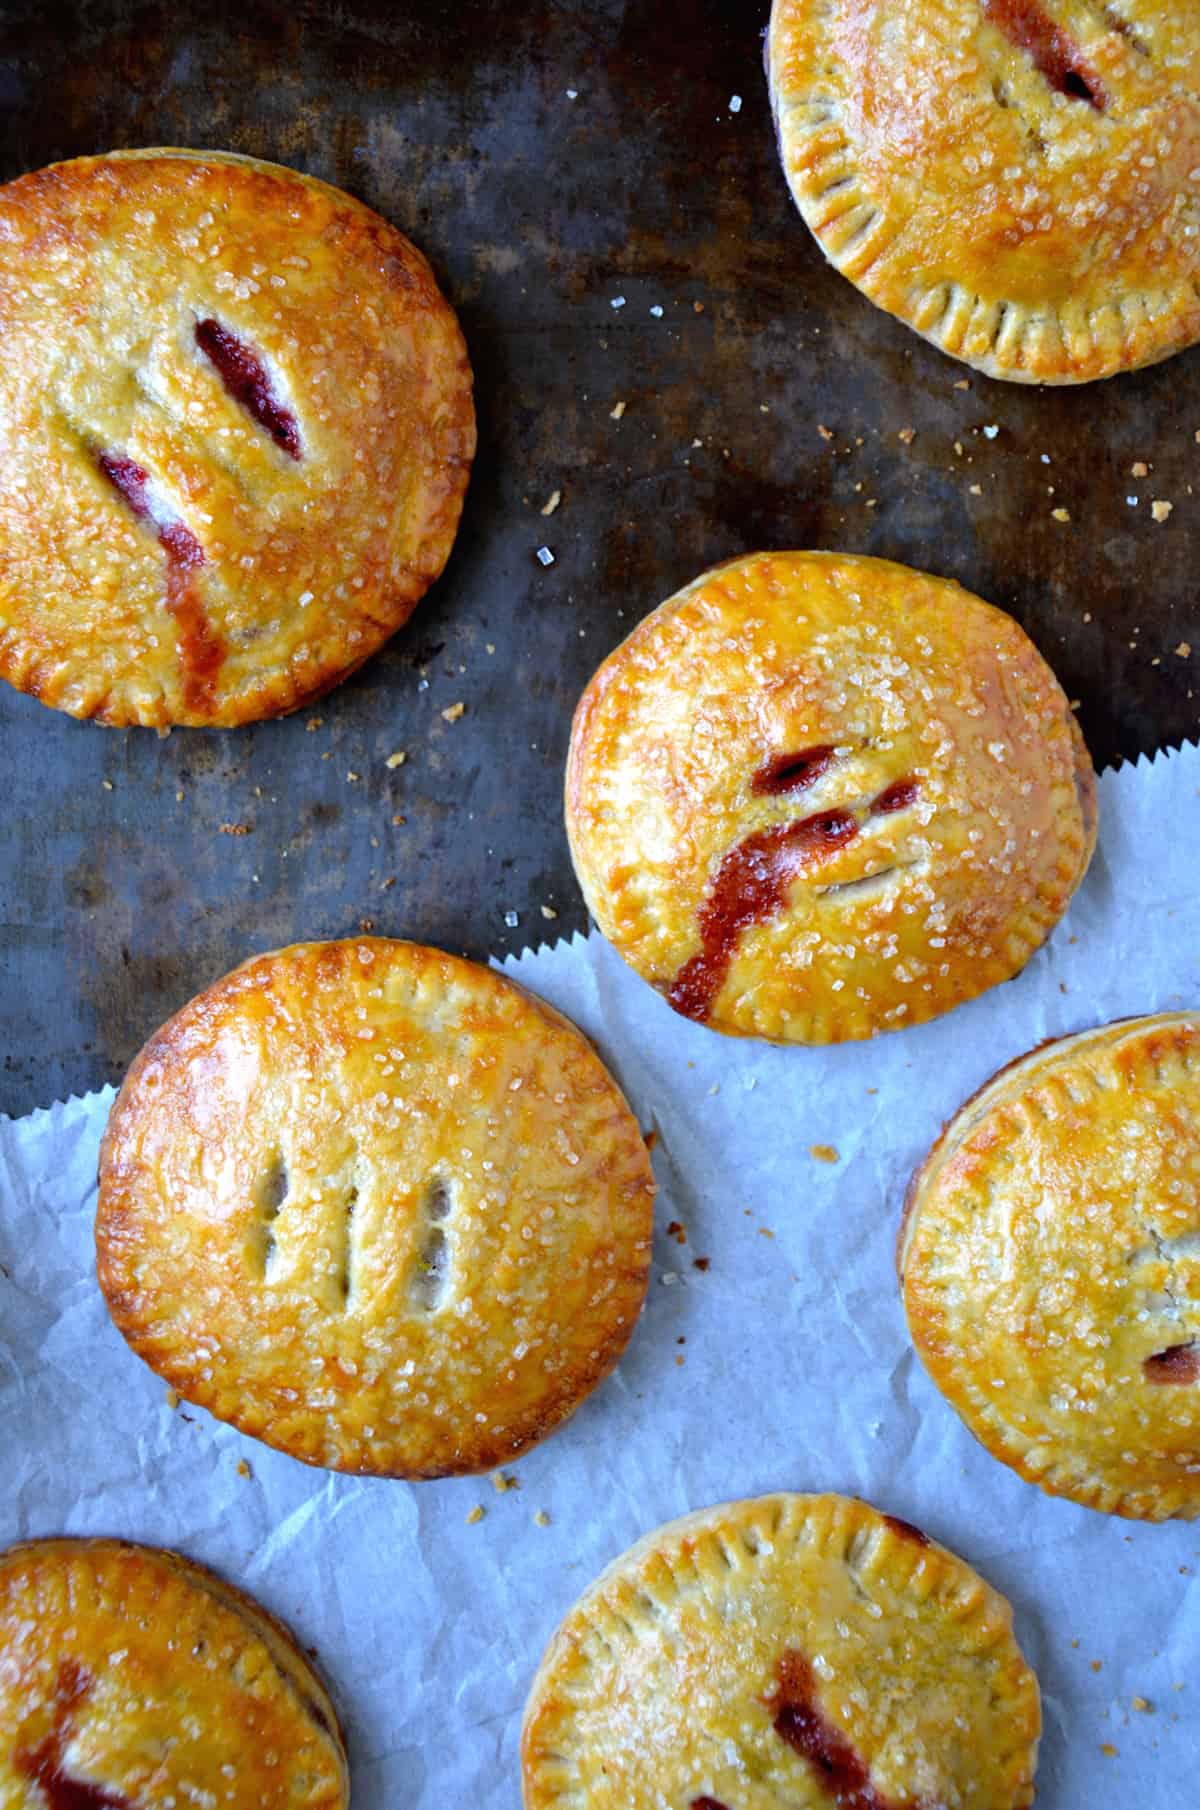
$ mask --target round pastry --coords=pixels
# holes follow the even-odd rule
[[[1170,1014],[1118,1023],[1052,1042],[998,1073],[952,1120],[910,1186],[899,1253],[905,1305],[914,1345],[937,1386],[987,1450],[1044,1490],[1110,1513],[1149,1520],[1200,1515],[1200,1015]]]
[[[951,584],[884,561],[816,552],[751,555],[709,572],[650,615],[598,670],[577,708],[568,763],[566,809],[574,864],[594,919],[626,960],[683,1014],[723,1032],[815,1045],[921,1023],[1015,974],[1060,918],[1091,857],[1096,825],[1095,778],[1074,718],[1053,675],[1014,619]]]
[[[339,1470],[416,1478],[483,1470],[512,1459],[556,1427],[613,1367],[631,1335],[647,1286],[655,1186],[643,1138],[619,1090],[584,1037],[551,1009],[491,970],[409,943],[366,939],[296,946],[249,961],[188,1004],[152,1038],[133,1065],[115,1104],[101,1152],[96,1238],[99,1280],[115,1322],[132,1347],[182,1396],[298,1459]]]
[[[225,1810],[344,1810],[349,1803],[348,1766],[334,1708],[320,1680],[285,1628],[258,1605],[208,1571],[176,1554],[112,1540],[52,1539],[15,1546],[0,1554],[0,1802],[12,1810],[135,1810],[145,1805],[220,1805]]]
[[[0,677],[54,707],[114,724],[230,726],[296,709],[352,672],[403,622],[447,562],[476,445],[470,371],[460,329],[423,256],[397,231],[347,194],[288,169],[227,153],[145,150],[79,159],[26,175],[0,189]]]
[[[946,351],[996,378],[1041,383],[1082,382],[1155,362],[1200,338],[1200,26],[1193,0],[1078,5],[1053,0],[775,0],[768,36],[769,83],[785,171],[796,203],[828,259],[876,303]]]
[[[1040,1728],[1039,1688],[1014,1639],[1010,1605],[959,1559],[908,1524],[842,1496],[781,1494],[726,1505],[671,1522],[618,1558],[574,1607],[552,1640],[532,1688],[522,1733],[525,1810],[811,1810],[834,1805],[846,1810],[1014,1810],[1031,1804]]]

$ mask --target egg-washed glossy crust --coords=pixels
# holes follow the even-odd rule
[[[1015,1641],[1009,1604],[962,1561],[909,1525],[856,1500],[834,1495],[781,1494],[723,1505],[673,1522],[649,1535],[612,1564],[572,1609],[551,1641],[532,1687],[523,1728],[524,1810],[829,1810],[1020,1810],[1031,1804],[1040,1730],[1039,1688]]]
[[[1200,13],[1188,0],[775,0],[768,36],[770,88],[784,166],[795,201],[828,259],[874,301],[944,350],[994,377],[1027,382],[1070,383],[1102,378],[1164,358],[1200,338]]]
[[[217,1803],[225,1810],[344,1810],[350,1801],[347,1762],[336,1714],[324,1686],[282,1623],[208,1570],[174,1553],[106,1539],[61,1539],[30,1542],[0,1553],[0,1804],[13,1810],[139,1810],[152,1804]]]
[[[1153,1521],[1200,1515],[1200,1014],[1169,1014],[1117,1023],[1050,1043],[1000,1072],[949,1124],[911,1184],[899,1251],[904,1298],[913,1343],[939,1389],[987,1450],[1044,1490],[1109,1513]]]
[[[754,554],[711,571],[650,615],[593,676],[576,712],[567,771],[566,813],[575,868],[595,921],[625,959],[683,1013],[724,1032],[813,1045],[860,1038],[926,1021],[1016,973],[1061,917],[1088,864],[1096,835],[1096,781],[1074,717],[1054,676],[1014,619],[952,584],[882,560],[825,553]]]
[[[293,947],[251,960],[192,1001],[151,1040],[135,1062],[115,1104],[102,1149],[96,1235],[99,1279],[115,1322],[131,1345],[182,1396],[296,1458],[332,1469],[416,1478],[484,1470],[513,1458],[550,1432],[613,1367],[633,1330],[647,1287],[655,1187],[643,1138],[619,1090],[584,1037],[553,1010],[495,972],[415,944],[365,938]]]
[[[230,154],[157,149],[78,159],[26,175],[0,189],[0,676],[51,706],[113,724],[231,726],[293,710],[338,683],[403,623],[450,556],[476,442],[470,370],[460,329],[422,254],[393,227],[345,193],[289,169]]]

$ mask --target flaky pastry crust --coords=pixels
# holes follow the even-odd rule
[[[296,946],[249,961],[192,1001],[146,1044],[120,1090],[102,1147],[96,1233],[98,1276],[115,1322],[133,1348],[183,1396],[294,1457],[333,1469],[418,1478],[486,1469],[514,1457],[551,1431],[613,1367],[632,1332],[646,1291],[655,1189],[644,1141],[621,1093],[584,1037],[553,1010],[495,972],[414,944],[362,938]]]
[[[1088,864],[1096,835],[1096,783],[1078,727],[1055,677],[1014,619],[952,584],[885,561],[826,553],[755,554],[712,570],[650,615],[597,671],[576,711],[567,770],[566,813],[574,865],[595,921],[623,957],[682,1013],[724,1032],[813,1045],[856,1039],[928,1020],[1017,972],[1058,921]]]
[[[226,1810],[344,1810],[350,1801],[347,1762],[335,1711],[322,1682],[281,1623],[217,1576],[177,1554],[112,1540],[62,1538],[25,1543],[0,1552],[0,1803],[8,1810],[139,1810],[152,1804],[219,1804]]]
[[[581,1598],[554,1635],[532,1687],[522,1732],[525,1810],[827,1810],[832,1804],[871,1810],[1013,1810],[1031,1804],[1041,1717],[1037,1683],[1016,1645],[1009,1604],[958,1558],[907,1524],[845,1496],[780,1494],[717,1507],[662,1526],[618,1559]]]
[[[775,0],[767,41],[770,85],[784,167],[794,198],[828,259],[876,303],[946,351],[996,378],[1068,384],[1101,378],[1162,359],[1200,338],[1200,17],[1191,0],[789,0]]]
[[[458,324],[420,251],[381,218],[343,192],[286,168],[228,154],[156,149],[77,159],[23,176],[0,191],[0,675],[53,707],[113,724],[230,726],[290,711],[339,682],[401,625],[449,558],[476,443],[470,369]]]
[[[939,1389],[987,1450],[1044,1490],[1110,1513],[1149,1520],[1200,1515],[1200,1015],[1169,1014],[1117,1023],[1050,1043],[1003,1070],[953,1118],[910,1186],[899,1251],[904,1300],[914,1346]]]

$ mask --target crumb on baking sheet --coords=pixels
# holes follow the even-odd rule
[[[1143,1696],[1135,1695],[1132,1699],[1132,1707],[1136,1712],[1143,1713],[1153,1713],[1153,1706],[1151,1702]]]
[[[1149,475],[1149,468],[1146,462],[1141,460],[1137,460],[1131,465],[1130,470],[1131,475],[1137,478],[1143,478]]]
[[[114,789],[113,782],[112,782],[104,778],[101,782],[102,788],[111,793]]]
[[[1118,1749],[1111,1743],[1105,1742],[1100,1745],[1100,1752],[1105,1756],[1110,1758],[1114,1757],[1118,1757]]]
[[[460,700],[440,712],[444,721],[451,723],[457,722],[463,715],[466,707],[464,702]]]
[[[252,1469],[246,1458],[241,1458],[237,1465],[237,1473],[244,1478],[250,1479],[253,1475]]]
[[[407,822],[407,818],[401,814],[394,814],[391,820],[393,825],[399,827],[405,826]]]
[[[479,1523],[485,1516],[486,1511],[481,1504],[475,1504],[466,1516],[466,1524],[471,1525]]]
[[[1058,506],[1051,513],[1054,520],[1061,523],[1068,523],[1072,520],[1069,510],[1064,507]]]
[[[904,445],[911,445],[916,435],[916,431],[913,427],[909,426],[898,431],[897,437]]]
[[[667,1236],[674,1239],[680,1246],[687,1245],[687,1233],[683,1225],[678,1220],[671,1220],[666,1229]]]
[[[172,1388],[168,1388],[166,1392],[166,1401],[169,1409],[173,1411],[178,1408],[180,1399],[178,1393]]]
[[[346,776],[348,782],[353,783],[357,783],[361,778],[361,774],[354,770],[348,770]]]
[[[546,1527],[550,1525],[550,1517],[546,1511],[542,1510],[538,1510],[533,1517],[534,1523],[540,1527]]]
[[[1174,506],[1172,502],[1161,499],[1154,499],[1151,505],[1151,513],[1155,522],[1160,524],[1165,523],[1173,512]]]
[[[555,920],[558,916],[557,910],[544,903],[540,907],[542,917],[547,920]]]
[[[609,413],[612,420],[619,421],[623,418],[627,408],[627,403],[622,400],[616,403]]]
[[[310,733],[314,732],[322,726],[324,721],[323,717],[319,716],[314,716],[306,721],[306,731]]]
[[[836,1147],[826,1144],[812,1144],[810,1148],[810,1154],[815,1160],[828,1164],[836,1164],[840,1159],[839,1152]]]
[[[1178,658],[1184,659],[1189,658],[1192,650],[1190,644],[1185,641],[1181,641],[1174,650],[1175,654]]]
[[[395,770],[404,764],[407,758],[407,753],[403,750],[397,750],[391,754],[386,758],[385,765],[389,770]]]
[[[818,433],[823,440],[827,442],[831,441],[834,437],[833,431],[822,423],[818,423],[817,429]]]
[[[541,509],[541,513],[545,518],[553,515],[558,508],[562,500],[562,491],[556,488]]]
[[[982,496],[982,486],[976,483],[969,486],[969,493],[973,496]]]
[[[516,1477],[510,1476],[502,1471],[497,1471],[491,1474],[491,1481],[494,1489],[499,1493],[504,1493],[519,1488],[519,1481]]]
[[[707,1256],[702,1256],[693,1259],[693,1267],[703,1273],[707,1272],[711,1267],[711,1258]]]
[[[234,823],[220,823],[217,830],[221,834],[236,837],[245,837],[252,833],[252,825],[242,822]]]

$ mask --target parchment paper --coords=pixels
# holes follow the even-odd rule
[[[255,1593],[317,1651],[350,1735],[356,1810],[485,1810],[519,1803],[517,1736],[526,1687],[556,1621],[604,1564],[658,1522],[716,1501],[778,1488],[847,1490],[919,1524],[963,1555],[1015,1602],[1020,1639],[1042,1682],[1046,1720],[1038,1804],[1054,1810],[1181,1810],[1197,1801],[1200,1527],[1127,1525],[1042,1496],[980,1450],[925,1378],[909,1349],[892,1266],[898,1212],[908,1174],[948,1116],[996,1067],[1042,1039],[1114,1017],[1200,1003],[1200,754],[1193,748],[1103,776],[1101,848],[1068,920],[1020,978],[934,1025],[829,1052],[778,1050],[726,1040],[678,1019],[594,937],[523,955],[504,967],[575,1019],[599,1044],[645,1126],[658,1130],[655,1268],[646,1310],[621,1369],[554,1438],[513,1468],[519,1487],[498,1493],[487,1478],[414,1486],[333,1478],[279,1456],[168,1397],[110,1326],[93,1280],[91,1238],[97,1147],[110,1092],[0,1125],[0,1542],[56,1532],[111,1533],[182,1548]],[[812,1145],[835,1147],[835,1165],[814,1159]]]

